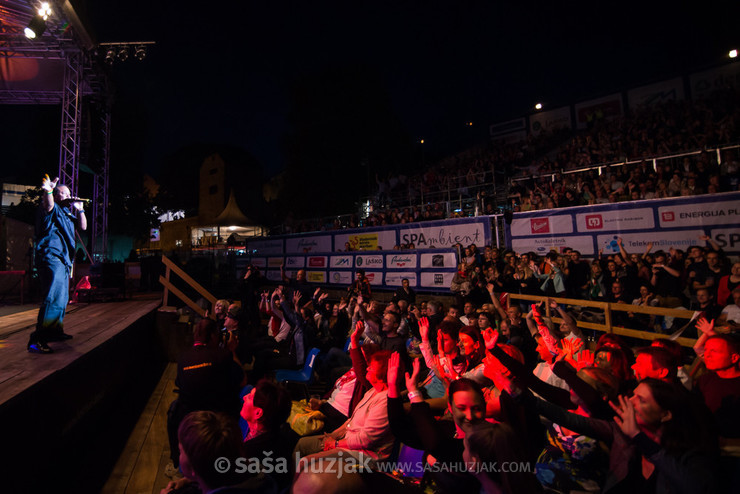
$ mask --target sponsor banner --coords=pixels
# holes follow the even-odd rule
[[[450,288],[455,272],[421,272],[421,280],[420,287],[441,288]]]
[[[352,283],[353,279],[353,273],[350,271],[331,271],[330,274],[329,282],[335,284],[343,284],[348,285]]]
[[[740,224],[740,202],[736,201],[720,201],[716,202],[677,204],[669,206],[663,206],[658,208],[659,223],[661,227],[674,227],[695,226],[729,224]]]
[[[284,244],[283,239],[277,239],[273,240],[252,240],[247,242],[247,248],[252,254],[263,255],[282,255],[284,251]]]
[[[271,281],[282,282],[281,272],[274,270],[269,270],[264,273],[264,274],[267,279]]]
[[[350,248],[354,251],[371,251],[384,249],[389,250],[393,249],[396,244],[396,231],[391,229],[378,231],[362,233],[343,234],[335,235],[334,240],[335,249],[345,249],[345,243],[350,243]]]
[[[409,280],[410,287],[414,288],[417,284],[417,274],[414,272],[386,272],[385,277],[385,285],[387,286],[398,287],[402,286],[402,280],[405,278]]]
[[[684,88],[683,81],[680,77],[669,80],[633,89],[628,92],[628,104],[631,109],[635,109],[642,106],[649,106],[666,102],[684,99]]]
[[[328,256],[309,256],[307,262],[307,268],[326,268],[328,265]]]
[[[376,286],[383,286],[383,271],[374,271],[372,272],[366,272],[365,276],[366,276],[371,285]]]
[[[285,266],[287,268],[305,268],[305,257],[294,256],[286,257]]]
[[[724,250],[727,252],[736,252],[740,251],[740,228],[723,229],[712,229],[710,233],[711,238]]]
[[[523,117],[495,124],[489,125],[489,130],[491,137],[496,138],[509,134],[526,131],[526,122]]]
[[[698,73],[691,74],[690,79],[691,95],[692,99],[705,99],[714,91],[719,89],[734,88],[740,87],[740,64],[734,62],[729,64],[713,69]]]
[[[585,129],[595,121],[614,118],[622,115],[622,101],[620,93],[617,93],[612,95],[576,104],[575,107],[577,128],[581,129]]]
[[[331,256],[330,261],[330,267],[335,268],[352,268],[354,264],[354,256],[350,255],[344,256]]]
[[[593,237],[589,236],[547,236],[549,237],[523,238],[512,239],[512,249],[518,254],[531,251],[541,256],[545,255],[552,250],[561,253],[565,247],[569,247],[580,252],[584,256],[593,256],[595,253],[593,243]]]
[[[307,271],[306,276],[307,281],[311,283],[326,283],[327,278],[326,276],[326,272],[322,271]]]
[[[355,264],[356,268],[368,269],[371,268],[383,268],[383,255],[356,255],[355,258]]]
[[[403,244],[412,243],[418,248],[428,248],[453,247],[456,243],[460,243],[466,246],[470,244],[475,244],[478,246],[484,246],[487,240],[486,229],[487,224],[482,221],[473,222],[458,224],[446,224],[423,226],[403,226],[399,228],[400,242]]]
[[[386,255],[386,268],[400,268],[411,269],[417,267],[417,254],[393,254],[391,255]]]
[[[267,260],[264,258],[251,258],[249,262],[254,266],[263,269],[267,267]]]
[[[572,129],[571,114],[570,107],[563,107],[557,109],[536,113],[529,117],[530,125],[530,132],[536,136],[543,132],[547,132],[560,128]]]
[[[268,267],[271,268],[278,268],[282,266],[285,260],[281,257],[274,257],[272,258],[268,258],[267,263]]]
[[[445,252],[443,253],[425,253],[421,254],[420,268],[424,269],[433,268],[457,268],[457,258],[455,252]]]
[[[638,209],[629,209],[614,211],[598,211],[587,213],[576,214],[577,232],[610,231],[635,230],[638,229],[653,229],[655,225],[652,208],[642,208]]]
[[[515,131],[511,133],[494,137],[491,139],[494,143],[503,145],[519,143],[526,140],[527,136],[527,132],[523,130],[521,131]]]
[[[515,237],[535,235],[542,235],[565,234],[573,232],[573,226],[572,217],[569,213],[560,215],[537,217],[530,217],[518,219],[515,214],[511,224],[511,235]]]
[[[704,245],[703,241],[699,240],[700,236],[704,235],[703,230],[685,230],[673,231],[659,230],[657,231],[618,235],[597,235],[597,245],[599,249],[603,249],[604,254],[612,254],[620,252],[617,242],[618,237],[622,238],[624,248],[629,253],[637,253],[642,254],[647,247],[648,243],[653,242],[652,253],[661,250],[668,251],[670,247],[683,250],[695,245]]]
[[[285,240],[285,252],[290,253],[328,252],[332,252],[332,239],[331,235],[322,235],[320,236],[308,236],[297,238],[289,238]]]

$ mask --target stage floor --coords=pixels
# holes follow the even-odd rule
[[[30,334],[35,326],[38,308],[7,314],[0,317],[0,406],[16,396],[94,349],[161,305],[161,294],[149,294],[125,301],[69,305],[65,317],[65,332],[75,337],[65,342],[49,343],[56,353],[42,355],[27,353],[27,345]]]

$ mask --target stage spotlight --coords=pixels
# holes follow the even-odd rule
[[[25,35],[29,39],[34,39],[41,36],[44,32],[46,28],[46,23],[43,17],[39,15],[35,15],[31,20],[28,26],[24,30]]]
[[[106,52],[105,58],[105,62],[109,65],[112,65],[115,59],[116,54],[114,49],[113,48],[109,48]]]
[[[732,49],[731,51],[730,49],[728,56],[733,59],[738,57],[738,50],[736,49]]]
[[[142,45],[135,47],[135,58],[140,61],[143,61],[146,56],[146,48]]]
[[[126,61],[129,55],[128,48],[124,46],[123,46],[119,49],[118,54],[118,58],[121,62]]]
[[[542,103],[536,103],[535,106],[535,110],[541,110],[543,107]]]

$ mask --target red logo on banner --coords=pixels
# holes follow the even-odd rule
[[[311,267],[325,267],[326,263],[324,257],[309,257],[308,262],[308,266]]]
[[[549,222],[549,218],[542,218],[538,219],[531,219],[531,230],[532,234],[549,233],[550,231]]]
[[[366,275],[365,276],[368,281],[368,282],[372,283],[374,279],[375,275],[375,273],[366,273]]]
[[[601,229],[603,226],[603,222],[601,214],[595,214],[593,215],[586,215],[585,220],[587,229]]]
[[[671,211],[661,212],[662,220],[666,222],[670,222],[675,221],[675,216],[674,212]]]

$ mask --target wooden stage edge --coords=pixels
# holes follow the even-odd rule
[[[27,345],[30,333],[34,330],[38,309],[30,310],[0,317],[0,406],[18,394],[66,366],[113,337],[130,326],[133,322],[150,313],[161,305],[161,297],[154,300],[129,300],[116,302],[70,305],[64,321],[66,333],[73,335],[73,339],[63,342],[49,344],[56,352],[47,355],[32,354],[27,351]]]
[[[108,478],[140,415],[162,375],[168,359],[158,325],[161,297],[70,306],[65,317],[65,332],[74,336],[70,341],[49,344],[56,352],[45,355],[28,353],[26,346],[36,321],[37,309],[23,311],[0,317],[0,425],[4,444],[0,448],[0,463],[3,467],[3,491],[17,493],[55,492],[60,493],[99,493]]]

